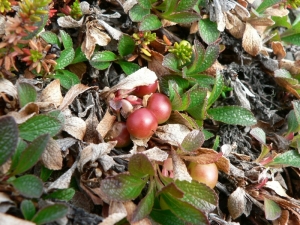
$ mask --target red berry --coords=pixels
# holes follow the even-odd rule
[[[152,84],[143,86],[139,86],[134,90],[132,94],[137,96],[138,97],[142,98],[145,94],[146,95],[153,93],[157,90],[158,84],[157,80]]]
[[[163,94],[159,93],[155,93],[151,95],[151,96],[148,100],[147,107],[155,116],[157,118],[158,124],[161,124],[167,121],[169,118],[171,114],[172,109],[171,102],[168,97]]]
[[[126,123],[128,131],[133,137],[141,139],[145,139],[151,137],[157,128],[158,125],[155,117],[151,111],[145,108],[141,108],[136,110],[128,116]]]
[[[188,167],[189,172],[192,178],[197,181],[205,184],[211,188],[213,188],[216,186],[218,179],[218,169],[215,163],[207,164],[200,164],[193,162],[191,162]]]
[[[115,122],[112,128],[107,134],[105,137],[105,140],[108,141],[117,141],[117,143],[115,147],[120,148],[128,146],[131,142],[130,135],[127,129],[126,123],[124,122]]]

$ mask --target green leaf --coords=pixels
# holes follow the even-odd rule
[[[24,196],[30,198],[38,198],[42,195],[43,191],[43,182],[37,177],[33,175],[24,175],[22,176],[17,178],[10,182],[19,193]]]
[[[281,209],[279,205],[274,201],[264,197],[264,208],[265,216],[267,220],[274,220],[280,217],[281,213]]]
[[[142,21],[142,20],[145,16],[150,14],[150,9],[146,9],[142,7],[138,4],[137,4],[133,6],[129,12],[129,16],[131,20],[135,22],[139,22]]]
[[[189,75],[187,78],[187,79],[192,87],[193,85],[197,84],[199,87],[206,88],[210,89],[212,85],[216,84],[215,83],[215,78],[212,77],[212,76],[201,74],[197,74],[195,75]]]
[[[215,82],[215,84],[211,93],[208,99],[207,108],[207,109],[210,108],[213,103],[218,99],[222,92],[224,84],[222,73],[221,75],[219,71],[217,71]]]
[[[15,169],[14,169],[12,173],[14,174],[18,174],[22,173],[26,171],[32,167],[37,163],[45,148],[50,138],[48,134],[43,134],[45,135],[42,135],[37,138],[31,143],[28,146],[21,154],[17,165]]]
[[[137,0],[138,4],[142,7],[146,9],[151,9],[151,1],[149,0]]]
[[[149,175],[154,175],[155,172],[152,164],[145,154],[139,153],[141,154],[135,154],[131,157],[129,162],[128,165],[128,171],[129,171],[131,175],[136,177],[141,178],[145,177]]]
[[[153,209],[150,214],[150,216],[152,219],[160,224],[165,225],[185,225],[186,223],[177,217],[169,210],[163,210]]]
[[[69,188],[65,189],[60,189],[53,192],[45,196],[44,199],[57,199],[63,201],[70,201],[73,197],[75,193],[75,190],[72,188]]]
[[[182,198],[184,195],[183,191],[178,188],[175,184],[176,183],[172,182],[172,179],[165,177],[164,176],[164,180],[162,180],[166,186],[163,187],[157,194],[161,195],[166,194],[172,195],[174,197],[178,198]]]
[[[191,75],[197,73],[201,70],[197,69],[200,67],[202,62],[204,58],[205,52],[205,50],[202,44],[197,40],[196,41],[195,39],[193,49],[194,47],[194,53],[195,57],[193,63],[188,69],[186,72],[187,77],[189,75]]]
[[[299,124],[295,114],[295,112],[296,111],[292,110],[288,113],[287,118],[288,129],[287,133],[293,132],[297,132],[299,130],[299,126],[300,124]]]
[[[178,69],[178,63],[177,59],[173,53],[170,53],[165,56],[164,56],[162,64],[163,66],[175,72],[181,72]]]
[[[98,52],[93,55],[91,60],[97,62],[108,62],[113,61],[117,59],[117,57],[113,52],[109,51],[100,51],[102,52]]]
[[[264,0],[258,7],[256,10],[258,13],[262,13],[268,8],[282,1],[280,0]]]
[[[46,207],[38,211],[31,221],[37,224],[38,225],[42,224],[49,223],[58,219],[66,215],[68,211],[68,207],[62,204],[55,204]]]
[[[196,21],[200,19],[200,15],[195,13],[187,12],[179,12],[177,13],[173,13],[169,15],[165,15],[163,14],[164,19],[166,19],[173,22],[178,23],[191,23]]]
[[[140,69],[139,65],[138,65],[134,63],[121,60],[117,62],[119,64],[126,75],[129,75],[135,72]]]
[[[39,15],[40,21],[34,23],[33,26],[37,27],[37,29],[36,29],[32,32],[27,32],[27,35],[24,37],[23,38],[24,40],[28,40],[32,39],[36,36],[43,30],[47,23],[49,18],[49,15],[47,14],[41,14]],[[38,9],[40,10],[47,10],[47,11],[49,10],[48,5],[40,8]]]
[[[120,56],[124,57],[125,56],[130,54],[134,51],[135,47],[135,42],[129,35],[125,35],[124,33],[120,39],[118,45],[118,49]]]
[[[130,222],[133,223],[134,223],[141,220],[151,213],[151,211],[154,204],[155,193],[154,190],[154,182],[151,182],[149,187],[148,192],[144,198],[140,201],[133,213],[132,218]]]
[[[193,8],[197,2],[199,0],[180,0],[176,8],[176,12],[185,11],[186,11]]]
[[[276,23],[271,27],[280,27],[280,26],[288,28],[288,29],[291,28],[291,25],[288,15],[282,17],[278,16],[271,16],[271,19]]]
[[[142,31],[150,31],[159,29],[162,25],[162,24],[158,17],[152,14],[145,16],[141,23],[140,24],[139,30]]]
[[[52,117],[47,115],[35,115],[23,123],[19,125],[19,132],[20,137],[28,141],[32,141],[39,136],[43,134],[48,134],[52,137],[56,135],[62,128],[62,125],[60,121],[55,118]]]
[[[21,202],[20,207],[21,211],[23,215],[26,220],[31,220],[35,214],[36,212],[35,206],[34,205],[32,201],[31,200],[27,200],[25,199]]]
[[[46,42],[51,44],[55,44],[60,47],[61,45],[59,39],[56,34],[50,31],[44,31],[46,32],[42,32],[40,35]]]
[[[254,127],[256,128],[251,129],[250,134],[262,144],[266,144],[266,135],[264,131],[260,128],[258,127]]]
[[[186,95],[189,95],[190,99],[190,103],[186,111],[195,119],[203,120],[205,116],[205,110],[207,103],[207,90],[199,87],[197,86],[196,86],[192,88],[187,92],[186,91]]]
[[[224,123],[235,125],[247,126],[251,126],[256,124],[257,122],[251,111],[248,110],[244,108],[237,106],[222,106],[224,107],[219,107],[207,110],[207,114],[214,120],[223,122]]]
[[[110,66],[111,62],[100,62],[96,61],[96,62],[91,59],[89,62],[90,62],[91,66],[95,68],[96,69],[100,70],[104,70],[108,68]]]
[[[299,40],[300,31],[299,33],[283,37],[281,37],[281,40],[287,43],[300,46],[300,38]]]
[[[61,124],[64,124],[65,122],[65,118],[64,113],[61,112],[63,111],[58,110],[54,110],[48,113],[47,114],[47,115],[55,118],[61,122]]]
[[[188,203],[176,198],[169,194],[162,194],[161,196],[171,211],[173,213],[178,217],[183,220],[187,222],[192,224],[203,225],[207,225],[209,224],[207,219],[204,213],[197,209],[195,207]]]
[[[28,145],[27,144],[23,139],[19,138],[18,137],[17,147],[15,152],[12,157],[12,162],[10,167],[10,171],[13,171],[16,167],[18,165],[21,153],[26,149]]]
[[[206,49],[203,61],[201,63],[199,68],[198,66],[198,73],[206,70],[210,67],[211,67],[218,57],[219,55],[219,45],[212,44],[214,45],[209,45]]]
[[[127,201],[132,200],[138,197],[139,196],[147,181],[148,180],[143,180],[139,178],[132,176],[128,174],[120,174],[113,177],[109,177],[102,180],[101,183],[100,187],[101,189],[110,199],[118,201]]]
[[[210,188],[204,184],[196,181],[189,182],[176,180],[175,183],[179,189],[180,188],[185,194],[181,200],[189,203],[198,209],[202,211],[209,212],[215,209],[217,204],[218,204],[218,197],[214,190]]]
[[[64,31],[65,30],[60,30],[60,34],[63,44],[63,45],[65,49],[72,48],[73,48],[73,44],[72,39],[69,34]]]
[[[0,166],[4,164],[14,153],[17,147],[18,139],[18,128],[16,123],[13,117],[9,116],[4,116],[0,118],[0,128],[1,126],[0,133]]]
[[[18,83],[17,86],[17,90],[19,98],[20,106],[23,107],[28,103],[33,102],[35,102],[37,95],[37,93],[35,89],[31,84],[27,83]]]
[[[75,64],[81,62],[87,61],[87,59],[85,55],[82,51],[80,46],[78,47],[77,47],[75,51],[75,55],[73,61],[72,60],[71,64]]]
[[[219,37],[220,33],[217,28],[217,24],[216,22],[212,22],[209,18],[205,19],[201,19],[198,24],[199,32],[200,35],[203,41],[207,44],[211,44],[215,42]]]
[[[55,66],[55,70],[60,69],[62,69],[69,65],[73,60],[75,56],[75,52],[73,48],[67,48],[62,51],[61,52],[60,56],[56,61],[57,65]]]
[[[68,70],[56,70],[55,73],[54,77],[55,79],[59,79],[60,81],[61,86],[69,90],[70,88],[76,84],[79,84],[80,82],[80,80],[77,75],[73,73]]]
[[[186,135],[181,144],[181,149],[185,151],[194,151],[200,148],[204,142],[205,140],[205,138],[203,132],[199,130],[192,130],[191,132]]]
[[[280,154],[275,157],[271,163],[267,164],[269,166],[273,166],[277,165],[284,166],[284,167],[291,166],[300,168],[300,154],[295,150],[289,150],[284,153]]]
[[[171,102],[172,108],[174,110],[182,111],[187,109],[190,103],[190,99],[189,96],[186,97],[182,99],[180,95],[180,91],[177,83],[173,80],[169,80],[169,94]]]
[[[168,93],[169,85],[169,81],[172,81],[176,83],[178,87],[179,93],[183,93],[183,90],[187,89],[189,86],[189,81],[181,76],[177,75],[165,75],[160,78],[160,88],[164,93]]]
[[[44,166],[42,166],[41,170],[40,177],[44,183],[45,182],[50,178],[50,177],[53,171],[54,170],[51,170],[47,168]]]

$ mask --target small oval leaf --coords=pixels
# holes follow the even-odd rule
[[[22,176],[17,178],[10,182],[18,192],[22,195],[29,198],[38,198],[42,195],[43,189],[43,182],[37,177],[33,175],[24,175]]]
[[[36,223],[38,225],[48,223],[56,220],[66,215],[68,211],[68,207],[64,205],[60,204],[55,204],[46,207],[37,212],[37,214],[33,217],[32,222]]]

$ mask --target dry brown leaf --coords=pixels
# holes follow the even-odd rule
[[[248,207],[252,208],[252,205],[250,201],[247,201],[245,190],[242,188],[239,187],[229,196],[227,206],[230,214],[233,219],[235,219],[244,214],[247,216],[249,212],[249,210],[247,210],[247,206]]]
[[[107,217],[100,223],[97,225],[110,225],[115,224],[127,216],[127,212],[125,207],[122,202],[111,201],[109,207],[109,216]]]
[[[164,151],[157,147],[152,147],[154,148],[151,148],[147,150],[142,152],[144,154],[148,157],[149,160],[159,161],[162,162],[168,158],[168,153],[165,151]]]
[[[98,23],[105,28],[106,31],[111,35],[114,40],[120,40],[120,39],[123,34],[122,32],[114,28],[107,23],[103,20],[97,20]],[[120,17],[116,17],[114,18],[118,18]],[[119,13],[118,15],[120,15]]]
[[[283,7],[271,7],[267,8],[264,12],[265,15],[272,16],[282,17],[287,15],[289,14],[289,10]]]
[[[69,106],[78,95],[81,94],[86,91],[90,89],[94,88],[96,87],[89,87],[85,85],[81,84],[77,84],[71,87],[71,88],[66,94],[59,108],[61,110],[62,110]]]
[[[93,162],[94,162],[101,157],[108,154],[114,147],[115,146],[117,142],[115,141],[113,142],[102,143],[95,145],[97,144],[91,144],[83,149],[80,154],[80,157],[78,163],[78,169],[79,171],[83,171],[83,168],[86,163],[90,161]]]
[[[77,167],[77,161],[75,161],[70,169],[68,170],[58,178],[58,179],[51,183],[49,187],[45,188],[45,191],[48,192],[51,190],[56,189],[64,189],[69,188],[70,183],[71,179],[72,176]]]
[[[3,100],[6,105],[6,108],[10,109],[7,111],[15,111],[13,110],[17,107],[18,101],[18,96],[16,87],[8,80],[4,78],[0,78],[0,99],[1,103]],[[1,110],[2,112],[2,109]]]
[[[163,55],[155,51],[151,51],[151,61],[148,62],[148,68],[154,72],[155,72],[158,78],[159,78],[170,73],[170,72],[167,68],[162,65],[163,59]]]
[[[296,75],[300,73],[300,61],[294,61],[283,59],[279,62],[279,65],[281,69],[285,69],[289,71],[292,75]]]
[[[219,71],[220,71],[224,69],[225,67],[216,60],[213,64],[214,65],[210,66],[207,70],[206,69],[204,73],[208,75],[215,76],[218,70]]]
[[[0,212],[5,213],[8,211],[6,210],[10,210],[8,209],[15,206],[15,204],[10,198],[8,195],[2,192],[0,192]]]
[[[86,132],[84,137],[84,141],[90,143],[98,143],[100,142],[99,137],[99,135],[96,129],[97,125],[99,122],[95,113],[95,111],[94,107],[93,107],[90,112],[89,116],[88,117],[85,121],[86,125]]]
[[[5,214],[0,212],[0,224],[3,225],[21,225],[19,224],[26,225],[35,225],[35,223],[21,219],[8,214]]]
[[[102,197],[99,197],[98,192],[99,189],[100,191],[100,188],[90,188],[83,183],[81,179],[80,184],[80,188],[86,193],[85,196],[87,195],[89,199],[90,198],[91,199],[93,204],[98,205],[103,205],[103,201],[107,203],[109,203],[109,200],[105,201]]]
[[[142,68],[128,76],[122,80],[116,85],[111,88],[111,89],[101,92],[101,96],[102,95],[105,97],[109,96],[110,94],[115,92],[116,91],[121,89],[126,90],[130,90],[138,86],[153,84],[157,79],[157,77],[155,73],[146,67],[144,67]]]
[[[279,196],[284,197],[289,197],[286,193],[286,192],[283,188],[278,181],[268,181],[265,185],[265,187],[269,188],[275,191]]]
[[[272,220],[273,225],[288,225],[289,219],[289,211],[287,210],[282,210],[281,212],[281,216],[277,219],[273,221]]]
[[[94,52],[96,45],[97,44],[100,46],[106,46],[111,40],[111,39],[105,32],[101,31],[104,30],[104,27],[99,24],[97,20],[94,20],[86,22],[86,35],[81,47],[82,52],[84,53],[87,59],[90,59]]]
[[[51,103],[55,105],[55,107],[58,107],[61,103],[63,99],[61,92],[60,84],[60,80],[56,79],[46,86],[46,88],[44,88],[40,96],[39,97],[38,101],[43,102],[47,102]]]
[[[57,22],[60,27],[67,28],[74,28],[81,27],[83,23],[84,17],[83,17],[78,21],[74,19],[70,16],[62,16],[57,19]]]
[[[270,18],[272,17],[254,17],[256,18],[251,18],[246,21],[251,24],[253,27],[258,26],[271,26],[275,24],[275,22]]]
[[[217,162],[222,156],[222,153],[217,153],[219,154],[202,154],[194,156],[181,156],[182,159],[192,162],[195,162],[201,164],[208,164]]]
[[[186,181],[190,182],[192,181],[192,177],[190,175],[184,162],[183,161],[177,154],[173,149],[171,153],[173,163],[173,167],[174,179],[177,180],[177,179],[181,181],[185,180]]]
[[[49,141],[47,144],[46,148],[41,157],[41,159],[45,167],[51,170],[58,170],[62,169],[63,160],[60,147],[56,141],[56,140],[53,139],[51,137]]]
[[[18,112],[12,112],[8,113],[8,115],[13,116],[17,124],[20,124],[24,122],[33,116],[39,113],[39,108],[37,104],[32,102],[27,104]]]
[[[246,7],[236,2],[235,5],[235,6],[234,10],[237,15],[242,18],[243,21],[250,17],[250,14]],[[246,5],[245,3],[244,5]]]
[[[80,81],[82,79],[83,75],[83,74],[87,72],[87,67],[86,63],[82,62],[80,62],[78,63],[69,65],[68,67],[68,71],[69,70],[75,74],[76,74]]]
[[[282,42],[275,41],[271,43],[271,46],[275,55],[276,55],[278,60],[280,61],[281,60],[284,58],[285,58],[286,54],[286,52],[282,44]]]
[[[86,125],[85,121],[80,118],[76,117],[66,117],[65,120],[64,126],[63,130],[65,131],[75,138],[79,140],[83,140],[84,136],[86,132]]]
[[[246,23],[245,31],[243,36],[242,45],[245,51],[250,54],[250,55],[255,56],[259,53],[262,48],[262,42],[261,38],[258,34],[256,30],[248,23]]]
[[[243,36],[245,29],[245,23],[242,22],[236,15],[229,13],[227,13],[226,27],[232,36],[233,36],[238,39],[243,37]]]
[[[182,143],[183,140],[188,133],[190,133],[190,130],[185,125],[179,124],[166,124],[168,125],[159,126],[155,133],[160,139],[172,145],[177,146],[178,146],[178,143]]]
[[[103,138],[105,137],[107,133],[112,127],[112,126],[116,119],[116,116],[110,114],[108,110],[107,110],[104,116],[97,126],[96,129]]]
[[[128,0],[123,3],[125,4],[122,4],[122,6],[124,10],[125,13],[127,14],[132,7],[136,4],[137,4],[137,1],[135,0]]]
[[[133,213],[136,209],[137,207],[132,201],[128,201],[124,203],[123,203],[126,209],[127,213],[127,219],[130,223],[132,225],[152,225],[151,221],[147,218],[145,218],[137,222],[131,222],[131,219],[133,215]]]

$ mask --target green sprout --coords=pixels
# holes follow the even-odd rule
[[[147,32],[143,32],[135,33],[132,35],[133,37],[136,41],[136,45],[137,45],[141,44],[142,46],[149,45],[152,41],[156,40],[156,33],[152,33],[149,31],[145,31]]]
[[[72,18],[76,19],[76,20],[81,18],[83,14],[82,13],[80,6],[80,4],[79,0],[75,0],[72,6],[71,5],[71,10],[70,14]]]
[[[300,0],[287,0],[287,2],[291,7],[295,9],[299,7],[300,7]]]
[[[2,0],[0,3],[0,12],[3,13],[5,11],[10,11],[11,9],[11,4],[9,0]]]
[[[170,47],[170,49],[168,51],[174,54],[177,59],[179,60],[179,64],[182,65],[183,65],[191,61],[192,55],[192,48],[191,44],[187,41],[185,40],[183,40],[178,44],[176,41],[173,47]]]
[[[31,53],[30,58],[33,62],[36,62],[42,59],[43,58],[43,54],[37,50],[35,50],[31,49],[30,52]]]

